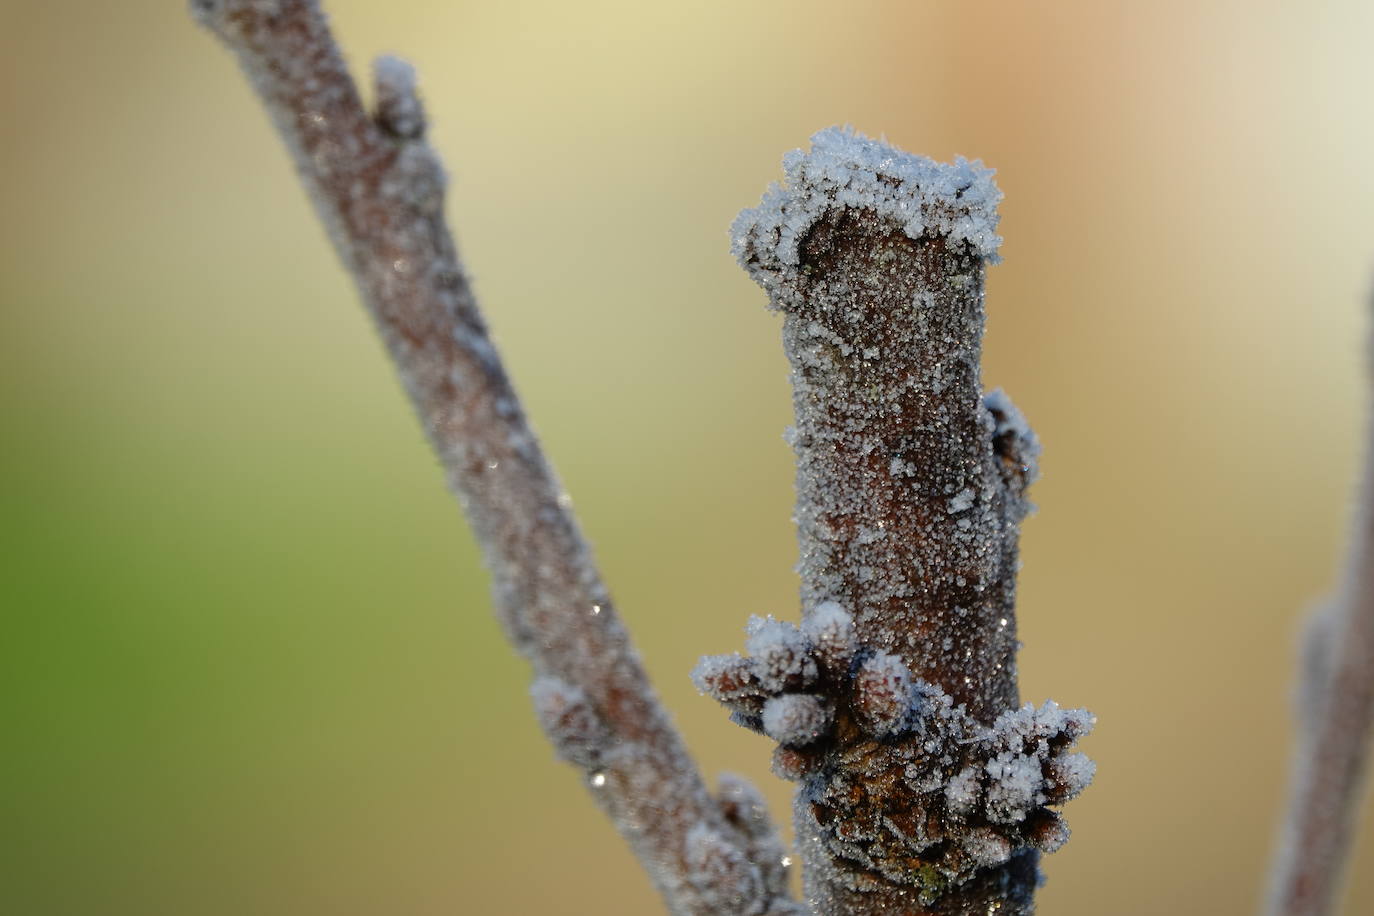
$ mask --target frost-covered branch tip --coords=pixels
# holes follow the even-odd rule
[[[381,58],[375,68],[376,111],[366,111],[315,0],[192,0],[192,12],[235,53],[294,158],[299,174],[343,262],[354,278],[453,489],[465,507],[493,577],[497,608],[508,635],[535,668],[535,709],[559,756],[583,771],[588,789],[637,853],[672,913],[696,916],[790,913],[775,838],[760,807],[736,779],[716,798],[708,792],[652,688],[607,593],[561,488],[546,461],[485,328],[443,216],[445,177],[437,157],[424,141],[425,119],[411,67],[395,58]]]
[[[734,223],[733,252],[784,316],[783,345],[791,363],[796,424],[787,434],[796,454],[802,625],[757,618],[750,624],[745,655],[707,657],[693,673],[698,687],[727,706],[736,722],[775,739],[774,772],[800,783],[794,813],[808,901],[821,914],[1029,912],[1039,855],[1062,846],[1068,831],[1053,807],[1075,797],[1092,779],[1093,764],[1070,747],[1094,721],[1082,710],[1020,707],[1016,681],[1015,580],[1019,524],[1032,508],[1024,493],[1037,474],[1038,440],[1003,392],[982,392],[980,377],[984,268],[997,257],[997,187],[977,162],[938,164],[840,129],[817,133],[811,149],[784,158],[785,180]]]
[[[1366,419],[1365,467],[1355,513],[1344,575],[1335,595],[1311,615],[1304,642],[1295,700],[1297,708],[1288,805],[1270,875],[1268,913],[1272,916],[1325,916],[1336,911],[1365,779],[1374,717],[1374,417]]]

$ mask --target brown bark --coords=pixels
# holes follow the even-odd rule
[[[818,674],[772,684],[743,690],[750,668],[777,668],[757,635],[748,660],[710,659],[697,670],[701,687],[736,710],[737,719],[780,740],[775,770],[801,783],[793,809],[809,905],[821,914],[1030,913],[1039,853],[1059,848],[1068,832],[1051,806],[1069,800],[1091,780],[1092,764],[1068,747],[1092,725],[1086,712],[1017,709],[1015,593],[1019,524],[1029,509],[1024,493],[1034,476],[1039,443],[1003,394],[984,395],[980,377],[985,265],[995,256],[996,191],[987,172],[966,163],[942,166],[843,131],[818,133],[811,152],[786,158],[787,182],[736,223],[736,254],[784,315],[783,343],[792,368],[802,634],[812,639]],[[814,736],[776,727],[788,693],[819,697],[829,712],[829,727]],[[839,618],[852,628],[850,666],[826,664],[816,633]]]
[[[378,63],[376,116],[366,113],[318,4],[312,0],[193,0],[193,12],[235,53],[292,154],[303,183],[374,320],[455,494],[468,514],[494,580],[495,601],[506,631],[540,678],[534,695],[542,723],[562,756],[584,770],[589,790],[640,858],[672,913],[760,912],[772,895],[785,906],[777,881],[718,888],[690,860],[689,833],[712,837],[716,853],[730,858],[763,842],[730,820],[707,790],[650,685],[570,510],[570,502],[548,465],[489,337],[443,217],[445,175],[423,138],[424,118],[407,64],[386,58]]]

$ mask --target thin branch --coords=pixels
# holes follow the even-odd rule
[[[1068,834],[1058,815],[1043,806],[1067,801],[1091,780],[1092,764],[1068,746],[1092,726],[1091,715],[1049,705],[1018,709],[1014,599],[1019,524],[1030,508],[1023,495],[1036,472],[1037,440],[1004,394],[982,392],[980,368],[985,263],[995,259],[998,190],[978,163],[938,164],[843,131],[830,129],[784,160],[787,180],[735,223],[735,254],[784,316],[783,341],[792,369],[796,426],[790,433],[798,461],[796,514],[800,553],[802,628],[771,620],[751,623],[748,655],[705,658],[695,673],[699,688],[733,708],[736,720],[779,741],[774,770],[801,783],[794,812],[808,900],[818,914],[1029,913],[1039,852],[1058,849]]]
[[[490,340],[443,218],[444,173],[424,138],[424,117],[408,64],[383,58],[376,67],[377,113],[366,113],[318,4],[312,0],[193,0],[194,14],[235,53],[283,138],[337,251],[359,288],[454,491],[465,507],[492,574],[497,609],[509,637],[535,668],[535,709],[560,755],[583,769],[591,793],[638,855],[672,912],[684,914],[789,912],[775,838],[763,812],[737,780],[727,781],[718,799],[709,794],[645,675],[570,511],[570,502],[546,462]]]
[[[1335,911],[1363,786],[1374,714],[1374,420],[1368,422],[1364,473],[1343,581],[1332,601],[1314,611],[1307,630],[1296,698],[1298,717],[1287,810],[1272,868],[1267,911],[1273,916],[1324,916]]]

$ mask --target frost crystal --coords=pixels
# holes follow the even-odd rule
[[[1015,601],[1019,524],[1032,507],[1025,494],[1038,472],[1039,443],[1020,413],[1002,391],[984,392],[980,376],[985,266],[997,259],[997,187],[980,163],[938,164],[844,130],[830,129],[784,159],[784,180],[732,226],[732,251],[783,317],[783,344],[791,366],[795,423],[785,436],[797,459],[796,506],[803,619],[800,631],[772,620],[751,624],[747,660],[708,662],[702,688],[730,708],[732,719],[775,738],[774,772],[799,783],[794,813],[806,867],[808,903],[816,912],[843,912],[856,890],[895,912],[926,904],[987,870],[1007,868],[986,878],[1017,885],[1000,899],[1029,901],[1036,854],[1062,845],[1068,829],[1049,807],[1077,795],[1092,777],[1092,764],[1070,746],[1093,725],[1089,713],[1047,705],[1017,709]]]
[[[766,904],[761,872],[747,858],[744,851],[707,825],[699,824],[688,832],[686,840],[686,858],[689,879],[714,914],[738,913],[742,916],[754,916],[763,912]]]
[[[758,864],[766,892],[774,897],[769,913],[781,912],[789,892],[787,856],[782,842],[769,818],[765,800],[756,788],[741,776],[724,772],[719,779],[718,799],[726,821],[740,832],[749,861]]]
[[[802,784],[799,797],[831,857],[856,869],[843,880],[865,888],[861,874],[877,874],[897,885],[917,883],[923,895],[942,882],[964,882],[978,870],[1003,864],[1020,850],[1055,851],[1068,836],[1068,827],[1049,807],[1073,799],[1090,782],[1095,768],[1086,755],[1070,750],[1073,742],[1090,731],[1095,719],[1084,710],[1064,709],[1052,702],[1002,712],[990,726],[979,722],[938,687],[913,677],[905,663],[893,653],[869,652],[854,666],[835,666],[824,659],[853,652],[849,615],[833,603],[816,606],[802,630],[772,619],[753,618],[748,629],[751,657],[732,655],[708,657],[699,662],[694,677],[744,724],[778,741],[771,767],[779,777]],[[722,784],[722,804],[737,813],[762,808],[751,786]],[[738,688],[741,671],[771,668],[775,674]],[[788,689],[802,670],[815,672],[808,693]],[[934,885],[911,870],[918,861],[942,877]],[[744,813],[730,816],[750,836]]]
[[[911,675],[904,662],[897,656],[879,652],[861,663],[855,679],[855,706],[860,722],[873,737],[883,738],[897,734],[906,725],[912,702]]]
[[[708,695],[724,703],[762,697],[762,688],[755,673],[753,660],[744,658],[737,653],[732,655],[706,656],[699,660],[691,675],[693,682],[701,693]]]
[[[813,135],[809,154],[796,149],[783,158],[784,184],[770,189],[758,207],[741,213],[732,227],[733,252],[748,271],[758,269],[753,259],[760,244],[774,252],[779,267],[799,265],[799,244],[823,211],[836,208],[865,209],[896,221],[912,239],[938,234],[967,244],[981,257],[995,262],[1001,239],[995,232],[998,221],[997,206],[1003,196],[992,180],[993,170],[960,157],[952,166],[907,153],[843,128],[829,128]]]
[[[599,765],[603,749],[609,744],[609,731],[591,706],[582,690],[553,677],[542,677],[535,680],[530,689],[538,720],[559,757],[573,764],[590,769]]]
[[[817,667],[805,637],[795,625],[770,618],[755,618],[750,621],[746,649],[752,654],[756,674],[764,688],[771,691],[809,686],[816,679]]]
[[[829,725],[830,717],[821,700],[815,696],[802,694],[785,694],[769,699],[765,704],[762,715],[763,728],[766,734],[783,745],[802,746],[816,741]]]
[[[416,75],[413,66],[404,60],[393,56],[381,56],[374,63],[374,76],[376,95],[376,121],[393,136],[402,139],[418,139],[425,132],[425,114],[417,96]]]
[[[831,674],[842,674],[847,671],[854,654],[854,628],[853,617],[834,600],[820,603],[803,622],[802,630],[813,646],[818,660],[823,668]]]

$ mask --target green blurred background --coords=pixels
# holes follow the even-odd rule
[[[1008,388],[1046,442],[1039,514],[1025,528],[1021,607],[1023,695],[1093,708],[1099,781],[1067,811],[1076,839],[1046,862],[1045,914],[1250,913],[1258,901],[1286,764],[1294,634],[1338,562],[1362,428],[1363,307],[1374,256],[1373,10],[1365,2],[789,2],[331,2],[339,37],[356,66],[387,50],[419,65],[439,148],[455,178],[448,209],[497,338],[657,682],[708,773],[732,768],[759,780],[782,813],[789,788],[767,776],[767,743],[734,727],[685,677],[697,654],[737,648],[747,613],[795,614],[787,391],[776,316],[727,254],[726,225],[778,175],[780,156],[823,126],[845,122],[919,153],[978,156],[1000,170],[1005,262],[990,274],[987,383]],[[19,914],[642,914],[660,911],[645,877],[535,730],[526,695],[527,669],[501,642],[474,547],[363,314],[293,178],[285,155],[227,53],[191,24],[181,2],[5,2],[0,42],[0,593],[5,629],[0,667],[0,912]],[[1374,911],[1369,816],[1345,912]]]

